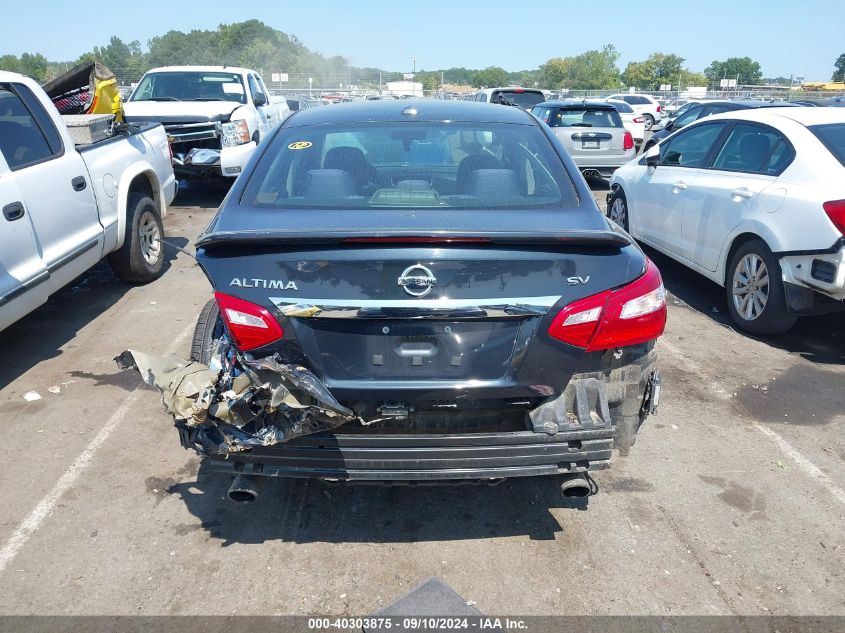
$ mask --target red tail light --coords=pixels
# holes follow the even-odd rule
[[[279,339],[283,336],[283,331],[277,320],[263,307],[241,299],[215,291],[215,298],[220,308],[220,312],[237,347],[242,351],[247,351],[261,347]]]
[[[837,201],[831,201],[823,203],[823,208],[831,221],[837,229],[845,236],[845,200],[839,200]]]
[[[634,141],[632,136],[630,132],[626,130],[624,134],[623,143],[623,150],[630,150],[634,148]]]
[[[656,107],[656,112],[660,113],[662,110],[661,111],[661,106],[658,104]]]
[[[647,259],[646,271],[640,278],[622,288],[606,291],[577,301],[567,306],[556,315],[548,331],[551,337],[577,347],[583,348],[589,352],[633,345],[657,339],[664,332],[667,310],[662,279],[658,269],[651,261]]]
[[[645,122],[645,119],[642,117],[637,117],[633,118],[633,120],[634,123],[640,124]]]

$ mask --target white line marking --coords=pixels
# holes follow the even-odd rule
[[[805,474],[820,483],[845,506],[845,490],[840,488],[819,468],[804,456],[784,438],[775,431],[758,422],[753,422],[752,426],[758,431],[774,442],[780,451],[796,463],[798,468]],[[707,381],[711,391],[724,400],[729,400],[733,397],[717,382],[709,378],[701,367],[677,348],[663,339],[660,339],[658,344],[679,358],[686,367],[694,373],[698,374]]]
[[[53,512],[60,499],[75,482],[92,461],[96,453],[120,423],[131,411],[136,401],[143,392],[137,390],[128,396],[79,456],[74,461],[49,492],[39,502],[14,531],[0,552],[0,572],[1,574],[30,538]],[[182,341],[190,334],[194,327],[190,325],[174,340],[167,352],[169,354],[174,353]]]
[[[845,505],[845,492],[840,488],[820,469],[814,464],[806,458],[780,435],[773,430],[759,423],[756,422],[752,424],[757,430],[771,439],[785,455],[792,459],[801,470],[806,474],[817,481],[823,486],[841,502]]]

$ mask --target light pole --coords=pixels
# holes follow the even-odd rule
[[[309,97],[313,97],[312,92],[313,78],[311,77],[308,78],[309,88]]]

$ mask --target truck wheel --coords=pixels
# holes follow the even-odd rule
[[[154,201],[149,197],[141,193],[134,192],[129,194],[127,202],[127,214],[126,229],[123,246],[108,256],[108,261],[112,269],[119,278],[128,283],[147,283],[159,277],[162,271],[164,260],[163,244],[159,241],[164,235],[163,226],[159,211]]]
[[[607,217],[623,228],[627,233],[629,230],[629,217],[626,197],[621,187],[618,185],[611,195],[607,207]]]
[[[788,312],[780,264],[763,240],[755,239],[742,244],[732,256],[728,266],[725,286],[729,313],[736,324],[745,331],[754,334],[778,334],[788,331],[795,323],[798,318]]]
[[[209,364],[217,343],[224,331],[224,324],[219,312],[219,307],[216,300],[212,299],[205,304],[198,318],[193,336],[190,357],[192,361]]]

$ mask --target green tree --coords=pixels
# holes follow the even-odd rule
[[[626,86],[633,87],[643,90],[652,90],[655,83],[655,75],[653,67],[646,61],[641,62],[629,62],[621,76],[622,81]]]
[[[16,55],[7,54],[0,56],[0,70],[21,73],[20,61]]]
[[[684,83],[684,73],[690,72],[682,67],[685,59],[675,54],[667,54],[656,52],[650,55],[645,61],[629,63],[622,75],[623,82],[628,86],[632,86],[642,90],[657,90],[661,84],[677,85],[679,82]]]
[[[494,87],[501,86],[507,83],[508,73],[503,69],[499,67],[488,67],[484,69],[477,71],[474,76],[472,85],[479,87]]]
[[[834,65],[834,71],[832,77],[832,81],[845,81],[845,52],[839,56]]]
[[[681,71],[681,86],[684,88],[692,86],[708,86],[708,78],[702,73],[694,72],[686,70]]]
[[[571,63],[571,58],[562,58],[558,57],[549,59],[539,67],[542,74],[544,85],[549,88],[554,89],[562,88],[569,75],[569,70]]]
[[[721,79],[737,79],[740,85],[759,83],[762,78],[762,71],[759,63],[748,57],[737,58],[737,56],[723,61],[714,61],[704,70],[704,74],[712,84],[718,85]]]
[[[46,76],[48,66],[49,62],[42,54],[38,53],[35,54],[23,53],[20,58],[19,63],[19,72],[28,76],[39,82],[43,82]]]
[[[613,44],[607,44],[600,50],[590,50],[571,58],[565,58],[567,62],[567,74],[562,86],[576,90],[585,90],[594,89],[601,90],[618,88],[620,84],[620,74],[616,62],[620,56]]]

